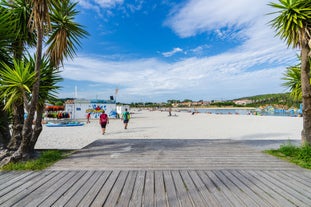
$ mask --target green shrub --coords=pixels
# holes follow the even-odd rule
[[[290,143],[288,143],[284,145],[281,145],[279,149],[273,150],[266,150],[265,152],[274,156],[275,156],[279,157],[288,161],[296,164],[304,168],[311,169],[311,146],[307,144],[299,147],[295,146]]]
[[[22,161],[15,163],[10,163],[6,165],[1,169],[3,170],[8,170],[6,171],[13,170],[42,170],[52,165],[59,160],[60,160],[68,156],[69,153],[65,151],[55,150],[46,150],[48,151],[43,151],[38,158],[29,160],[27,161]]]

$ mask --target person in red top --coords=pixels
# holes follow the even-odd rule
[[[90,123],[90,118],[91,114],[90,111],[87,115],[87,123]]]
[[[104,110],[103,109],[102,113],[99,118],[99,122],[101,126],[103,136],[105,133],[107,123],[108,125],[109,123],[109,119],[107,113],[106,115]]]

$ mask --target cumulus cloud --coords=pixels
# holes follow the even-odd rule
[[[167,63],[154,58],[117,61],[109,60],[101,57],[95,58],[91,58],[87,56],[76,58],[74,62],[65,64],[65,69],[62,73],[62,76],[67,79],[78,80],[89,80],[96,83],[103,83],[112,86],[119,86],[120,90],[120,96],[143,97],[152,97],[157,99],[165,97],[169,98],[174,96],[188,98],[190,92],[191,95],[199,94],[207,99],[212,99],[224,97],[229,97],[236,98],[245,95],[250,95],[256,93],[282,92],[281,81],[282,72],[284,68],[293,62],[295,58],[292,51],[286,50],[280,52],[278,45],[267,48],[258,48],[259,43],[253,46],[258,50],[255,51],[251,48],[241,47],[234,52],[228,52],[210,57],[198,58],[190,58],[174,63]],[[278,66],[266,66],[267,62],[275,63]],[[86,96],[94,95],[94,91],[86,94]]]
[[[193,36],[199,33],[213,30],[218,30],[222,28],[240,28],[249,25],[258,18],[260,18],[265,15],[265,11],[268,11],[267,4],[269,0],[256,1],[242,0],[236,0],[233,2],[228,3],[227,0],[208,1],[202,0],[190,0],[184,5],[178,7],[174,9],[169,17],[165,23],[165,25],[170,26],[179,36],[184,37],[188,37]]]
[[[274,32],[267,23],[272,18],[266,15],[269,11],[267,4],[268,0],[257,1],[243,0],[235,0],[233,4],[225,0],[212,1],[198,0],[191,0],[180,6],[170,14],[165,24],[172,28],[174,32],[182,38],[186,38],[207,32],[212,31],[218,34],[219,38],[238,38],[243,40],[239,46],[228,51],[207,57],[191,57],[172,63],[167,63],[155,58],[135,59],[128,59],[116,61],[105,57],[87,56],[79,55],[74,62],[67,62],[62,73],[63,78],[74,80],[86,80],[105,85],[100,92],[104,94],[111,95],[112,88],[118,85],[120,101],[135,100],[167,100],[173,98],[181,99],[198,97],[207,100],[225,98],[234,98],[262,93],[281,92],[285,91],[281,84],[281,77],[285,68],[296,61],[295,50],[288,49],[284,43],[274,36]],[[169,57],[181,52],[198,53],[209,46],[203,45],[187,51],[177,47],[170,51],[161,53],[165,57]],[[98,93],[98,85],[95,89],[91,87],[83,94],[85,98],[95,97]],[[118,4],[124,1],[113,1]]]
[[[165,57],[170,57],[177,53],[183,52],[183,49],[179,48],[175,48],[171,51],[167,52],[163,52],[162,55]]]

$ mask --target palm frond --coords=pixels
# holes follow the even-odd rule
[[[0,71],[0,77],[1,75],[0,84],[0,90],[1,92],[0,97],[3,99],[7,100],[4,109],[10,109],[14,102],[18,102],[23,103],[24,101],[24,97],[31,93],[30,89],[32,86],[34,82],[35,73],[31,70],[30,65],[29,63],[25,63],[24,61],[14,60],[13,61],[14,65],[15,66],[11,67],[3,62],[2,65],[4,69]]]
[[[276,35],[280,37],[281,39],[285,40],[287,45],[295,48],[300,47],[303,41],[308,40],[307,38],[306,31],[311,31],[311,1],[295,0],[279,0],[280,4],[274,3],[270,3],[269,5],[279,10],[272,14],[278,13],[279,15],[270,21],[271,26],[276,30]]]
[[[47,39],[48,48],[47,53],[50,58],[51,62],[57,66],[63,63],[64,58],[73,58],[76,53],[77,47],[80,47],[80,38],[85,38],[88,34],[88,32],[84,30],[82,26],[74,21],[74,17],[79,13],[75,8],[78,2],[74,3],[70,2],[70,0],[65,0],[63,1],[53,1],[50,8],[51,12],[52,31],[48,40]]]

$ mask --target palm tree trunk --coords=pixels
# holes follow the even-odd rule
[[[0,147],[6,148],[11,138],[11,136],[9,126],[8,116],[7,112],[3,110],[4,106],[2,102],[0,100]]]
[[[44,105],[42,105],[38,104],[37,111],[37,115],[35,123],[35,127],[34,128],[32,137],[30,143],[30,147],[29,145],[32,154],[36,152],[34,150],[35,146],[36,142],[37,142],[38,138],[42,131],[42,122],[44,109]]]
[[[13,123],[12,127],[13,131],[12,132],[12,136],[7,148],[11,150],[17,150],[19,147],[21,143],[22,137],[22,132],[24,121],[24,107],[23,103],[15,103],[13,107],[14,108],[13,115],[14,115],[13,119]]]
[[[303,129],[301,134],[303,143],[307,143],[311,144],[311,95],[310,74],[310,66],[309,57],[308,55],[310,51],[310,49],[307,43],[303,44],[302,43],[301,54],[301,82],[302,92],[303,112]]]
[[[23,136],[21,144],[18,150],[15,155],[17,156],[28,157],[31,155],[29,154],[35,150],[31,148],[31,141],[33,134],[33,130],[32,126],[34,119],[35,114],[37,105],[38,105],[39,94],[40,82],[40,72],[42,55],[43,33],[43,23],[38,23],[37,26],[37,37],[36,60],[35,67],[36,77],[35,75],[36,80],[33,86],[32,91],[32,97],[28,113],[28,115],[25,121],[22,134]]]

